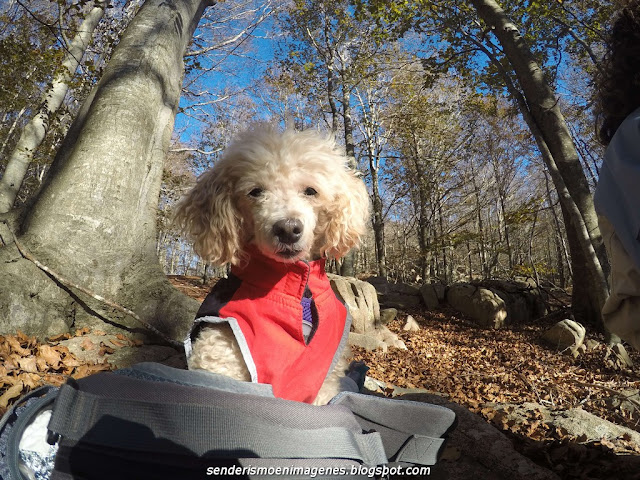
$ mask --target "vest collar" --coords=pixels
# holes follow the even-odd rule
[[[330,287],[329,281],[325,272],[325,257],[312,261],[280,262],[264,255],[255,246],[251,245],[244,250],[247,260],[236,266],[232,266],[231,273],[247,284],[251,285],[261,290],[276,291],[293,296],[300,300],[303,296],[306,286],[310,289],[314,296]]]

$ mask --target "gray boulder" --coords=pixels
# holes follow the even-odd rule
[[[416,287],[408,284],[400,283],[393,283],[382,277],[371,277],[366,280],[373,285],[377,292],[379,301],[381,305],[387,308],[392,308],[403,309],[420,307],[421,303],[420,290]]]
[[[422,299],[424,303],[428,310],[433,310],[439,307],[440,304],[445,301],[446,293],[446,288],[443,284],[437,283],[432,283],[428,284],[424,284],[419,290]]]
[[[528,323],[532,320],[539,318],[547,313],[546,304],[543,293],[535,284],[532,280],[526,281],[486,280],[481,284],[492,291],[504,301],[506,305],[508,316],[508,324],[521,323]]]
[[[403,341],[395,334],[385,327],[382,327],[374,331],[370,331],[364,334],[350,331],[348,340],[350,346],[355,346],[363,348],[370,351],[380,349],[384,352],[387,352],[389,347],[395,347],[403,350],[407,350],[407,348]]]
[[[518,425],[527,424],[531,421],[531,416],[535,411],[536,417],[551,428],[562,428],[568,436],[580,439],[579,443],[591,443],[603,440],[614,442],[622,440],[632,443],[640,448],[640,432],[615,424],[590,413],[580,408],[573,408],[566,410],[560,410],[552,409],[536,403],[526,402],[522,404],[502,404],[488,403],[484,405],[504,414],[506,420]]]
[[[405,324],[403,328],[404,331],[415,332],[416,332],[420,331],[420,327],[416,320],[415,320],[413,316],[409,315],[408,314]]]
[[[506,304],[500,297],[490,290],[476,285],[463,283],[450,286],[447,290],[446,299],[450,306],[470,317],[481,326],[491,328],[501,328],[506,325],[507,311]]]
[[[375,289],[370,283],[351,277],[344,277],[332,274],[328,274],[332,288],[338,297],[347,305],[353,321],[352,326],[352,331],[359,333],[364,333],[375,330],[380,324],[380,307]]]
[[[479,284],[460,283],[449,286],[446,291],[447,302],[454,308],[470,317],[481,326],[492,328],[500,328],[517,323],[526,323],[546,314],[546,305],[542,294],[540,290],[522,282],[516,282],[496,280],[486,280]]]
[[[569,319],[564,319],[553,326],[542,334],[542,339],[552,347],[560,351],[575,352],[580,348],[584,341],[586,332],[585,328],[579,323]]]
[[[398,310],[394,308],[388,308],[386,309],[382,309],[380,312],[380,322],[382,325],[386,325],[397,318]]]
[[[328,274],[332,288],[338,297],[346,304],[353,319],[349,340],[350,345],[357,346],[370,350],[381,349],[385,351],[390,347],[406,349],[404,342],[386,327],[382,325],[380,315],[380,306],[375,288],[369,283],[352,277],[344,277],[332,274]]]
[[[415,393],[402,395],[396,398],[407,400],[425,402],[444,406],[453,410],[456,414],[458,422],[455,428],[448,435],[447,445],[438,464],[434,467],[429,478],[445,478],[449,480],[466,480],[470,479],[493,480],[560,480],[556,474],[517,452],[512,443],[503,433],[488,423],[481,417],[471,412],[466,408],[448,401],[441,396],[434,394]]]

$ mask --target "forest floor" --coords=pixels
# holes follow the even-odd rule
[[[589,333],[591,348],[577,357],[557,352],[547,347],[540,339],[542,332],[558,320],[544,319],[533,325],[524,325],[508,330],[480,329],[462,315],[449,308],[436,311],[419,310],[399,312],[397,319],[387,325],[406,343],[407,350],[391,348],[386,352],[354,348],[354,357],[365,361],[370,368],[368,375],[386,384],[408,389],[423,389],[439,394],[483,417],[507,435],[516,449],[539,464],[553,470],[563,479],[620,479],[616,465],[621,456],[640,456],[640,448],[629,437],[613,443],[603,439],[585,445],[584,439],[574,438],[561,428],[551,427],[542,420],[540,413],[533,408],[523,422],[514,422],[496,404],[520,405],[529,401],[555,411],[581,408],[601,418],[640,432],[640,354],[629,351],[635,367],[627,367],[617,362],[599,334]],[[140,343],[122,335],[110,336],[109,341],[100,342],[100,332],[83,331],[63,335],[41,342],[22,334],[0,336],[0,415],[27,391],[44,383],[60,385],[70,376],[77,378],[113,367],[106,359],[120,347],[143,347]],[[186,294],[202,301],[211,286],[202,286],[196,277],[170,277],[172,283]],[[70,338],[79,339],[83,350],[95,350],[98,361],[82,362],[62,344]],[[402,327],[408,314],[412,315],[421,327],[419,332],[404,332]]]

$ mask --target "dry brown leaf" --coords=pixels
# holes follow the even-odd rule
[[[23,333],[22,331],[18,330],[16,334],[16,338],[20,343],[22,345],[26,348],[29,348],[35,346],[38,340],[34,337],[30,337]]]
[[[99,356],[103,356],[107,354],[113,354],[115,351],[115,349],[107,345],[103,342],[101,342],[100,345],[100,349],[98,354]]]
[[[54,348],[48,345],[40,345],[38,349],[39,356],[52,368],[57,370],[60,366],[62,359],[60,352]]]
[[[91,332],[90,331],[89,327],[84,327],[81,329],[77,329],[74,335],[76,337],[82,336],[87,334]]]
[[[40,375],[33,373],[28,373],[24,372],[19,377],[22,382],[23,382],[24,386],[30,389],[34,389],[42,384],[42,379]]]
[[[55,386],[59,386],[63,385],[66,381],[66,376],[54,374],[45,374],[42,378],[44,383]]]
[[[21,396],[24,387],[22,381],[19,381],[13,385],[6,390],[0,397],[0,409],[6,409],[10,401],[17,398]]]
[[[65,357],[64,357],[62,361],[63,365],[68,369],[72,369],[80,366],[81,364],[74,356],[70,355]]]
[[[86,351],[95,349],[96,347],[95,343],[89,338],[87,337],[80,343],[80,347],[81,347],[83,351]]]
[[[6,343],[10,346],[11,350],[19,355],[23,356],[27,356],[31,354],[31,351],[27,348],[23,348],[18,338],[14,336],[9,335],[5,337]]]
[[[36,360],[36,356],[31,356],[27,357],[23,357],[18,360],[19,368],[29,373],[37,373],[38,369]]]
[[[47,364],[44,358],[40,356],[36,356],[36,363],[38,370],[39,371],[44,372],[48,370],[49,369]]]
[[[4,367],[6,368],[7,372],[11,372],[19,368],[18,361],[21,357],[19,355],[15,354],[10,354],[12,355],[7,356],[4,361]]]
[[[71,353],[67,346],[59,345],[55,345],[57,346],[52,347],[62,355],[60,356],[71,355]]]
[[[49,338],[48,341],[53,343],[57,342],[71,338],[71,334],[69,333],[65,333],[57,335]]]

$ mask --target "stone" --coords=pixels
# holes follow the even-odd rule
[[[399,309],[416,308],[421,306],[420,290],[417,287],[403,283],[393,283],[382,277],[370,277],[366,280],[374,286],[378,295],[379,303],[386,308],[395,308]]]
[[[115,335],[111,334],[102,335],[91,333],[84,335],[60,341],[59,345],[66,347],[81,363],[101,363],[106,361],[114,368],[125,368],[141,362],[155,362],[179,368],[186,368],[186,360],[183,352],[169,346],[157,345],[149,345],[135,346],[123,345],[122,340]]]
[[[587,352],[588,351],[593,351],[597,349],[600,345],[600,344],[597,340],[593,339],[586,339],[583,344],[585,347]]]
[[[398,310],[394,308],[389,308],[385,309],[380,310],[380,324],[384,326],[385,325],[396,319],[398,312]]]
[[[577,352],[584,341],[586,330],[581,324],[569,319],[564,319],[557,323],[542,334],[542,339],[552,347],[560,351],[566,351],[569,353]]]
[[[369,351],[373,351],[378,349],[382,349],[385,353],[389,347],[382,340],[373,335],[361,334],[363,333],[350,332],[349,334],[348,341],[350,346],[355,346],[363,348]]]
[[[423,302],[428,310],[433,310],[439,307],[440,302],[435,288],[435,284],[424,284],[420,289],[420,294],[422,298]]]
[[[376,330],[378,337],[388,346],[397,348],[403,350],[407,350],[407,348],[403,341],[398,337],[398,335],[392,332],[386,327],[382,327]]]
[[[385,352],[391,347],[407,350],[407,348],[403,341],[395,334],[385,327],[381,327],[375,330],[364,333],[349,332],[349,345],[363,348],[370,351],[381,349]]]
[[[403,328],[403,331],[416,332],[420,331],[420,327],[416,320],[415,320],[413,316],[409,315],[408,314],[405,324]]]
[[[519,281],[497,280],[485,280],[480,284],[491,291],[505,302],[507,313],[507,318],[506,322],[509,324],[522,323],[528,323],[547,314],[547,309],[545,299],[541,290],[534,283]]]
[[[417,308],[421,306],[421,300],[418,294],[412,294],[392,293],[394,292],[380,296],[380,302],[384,307],[401,309],[402,310]]]
[[[367,282],[374,286],[378,294],[387,294],[390,288],[390,283],[387,278],[379,276],[374,276],[366,279]]]
[[[536,403],[526,402],[522,404],[502,404],[488,403],[483,405],[504,413],[505,419],[519,425],[528,425],[531,420],[531,412],[535,412],[538,418],[551,429],[556,428],[564,429],[567,435],[581,440],[577,443],[587,444],[604,440],[610,441],[625,440],[632,442],[640,448],[640,433],[625,427],[615,424],[590,413],[579,407],[565,410],[551,409]]]
[[[466,480],[470,479],[493,480],[560,480],[556,474],[534,462],[516,451],[510,439],[503,433],[488,423],[480,416],[473,413],[463,406],[451,402],[437,394],[416,393],[399,396],[398,399],[423,402],[446,407],[456,412],[457,426],[447,434],[447,446],[438,463],[433,468],[428,478],[445,478],[449,480]]]
[[[505,302],[491,290],[475,285],[463,283],[452,285],[447,289],[446,299],[450,306],[473,319],[480,326],[491,328],[501,328],[506,325],[507,311]]]
[[[368,376],[365,377],[364,387],[368,392],[377,393],[384,393],[387,387],[385,382],[382,382],[378,380]]]
[[[337,296],[347,307],[352,318],[352,331],[359,333],[364,333],[375,330],[380,324],[380,307],[375,289],[370,283],[351,277],[344,277],[332,274],[328,274],[331,286]]]
[[[625,348],[621,343],[616,343],[618,344],[613,345],[611,349],[617,359],[619,365],[623,368],[632,368],[634,364],[628,353]]]

